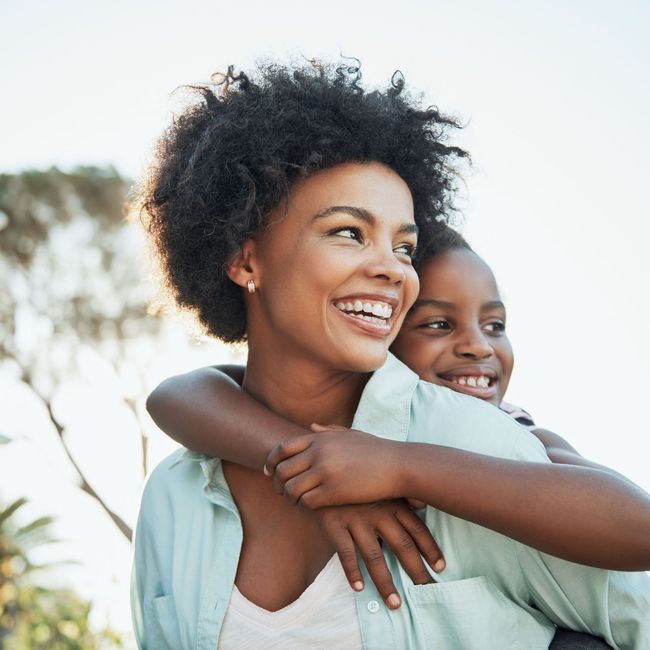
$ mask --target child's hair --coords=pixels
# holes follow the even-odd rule
[[[162,265],[166,284],[178,305],[192,310],[209,333],[229,343],[246,339],[246,313],[242,290],[229,279],[225,270],[243,242],[263,230],[270,212],[286,198],[294,181],[324,169],[348,162],[378,162],[387,165],[407,183],[412,195],[420,240],[425,246],[452,215],[456,176],[453,159],[468,157],[464,150],[445,144],[450,129],[461,128],[457,121],[432,107],[424,108],[406,93],[402,73],[396,72],[384,91],[364,92],[358,65],[334,67],[313,60],[295,68],[263,63],[252,76],[230,69],[214,78],[215,84],[192,87],[200,99],[178,116],[159,142],[156,159],[141,193],[142,216]]]
[[[420,267],[430,259],[446,252],[459,249],[474,252],[470,245],[458,231],[449,226],[445,226],[435,234],[425,246],[418,246],[417,255],[417,266]]]

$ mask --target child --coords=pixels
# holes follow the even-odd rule
[[[423,379],[481,399],[501,408],[534,434],[543,444],[551,462],[596,468],[620,475],[610,469],[583,458],[569,443],[557,434],[537,427],[527,412],[503,401],[513,369],[513,351],[506,334],[506,310],[500,299],[495,278],[490,268],[470,247],[460,234],[450,229],[434,242],[419,271],[421,293],[409,313],[392,348],[393,353]]]

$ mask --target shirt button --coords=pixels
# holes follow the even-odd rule
[[[370,613],[374,613],[378,612],[380,607],[378,601],[374,600],[368,601],[367,608]]]

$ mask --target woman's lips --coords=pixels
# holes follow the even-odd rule
[[[390,294],[353,294],[334,300],[332,306],[347,321],[367,334],[377,337],[384,338],[391,333],[394,321],[393,315],[397,310],[399,303],[397,296]]]
[[[392,321],[371,317],[363,317],[342,311],[338,308],[334,307],[338,314],[350,324],[367,334],[380,338],[385,338],[391,333],[392,327]]]

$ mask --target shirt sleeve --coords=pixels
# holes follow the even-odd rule
[[[650,578],[644,572],[621,572],[609,571],[572,563],[543,553],[515,541],[516,554],[531,603],[557,625],[601,637],[614,648],[649,649],[650,645]],[[539,441],[529,434],[524,434],[518,438],[512,450],[512,457],[520,460],[550,463]]]
[[[521,544],[517,544],[517,556],[533,605],[557,625],[601,637],[614,648],[646,649],[650,647],[650,581],[644,572],[613,572],[575,564],[542,553]]]
[[[140,650],[157,650],[161,647],[158,639],[154,639],[150,636],[155,632],[155,627],[151,623],[153,603],[162,595],[169,593],[169,588],[166,568],[170,563],[173,544],[173,537],[169,528],[169,520],[163,467],[158,466],[152,473],[144,488],[134,540],[134,553],[131,580],[131,599],[132,621],[137,644]]]

